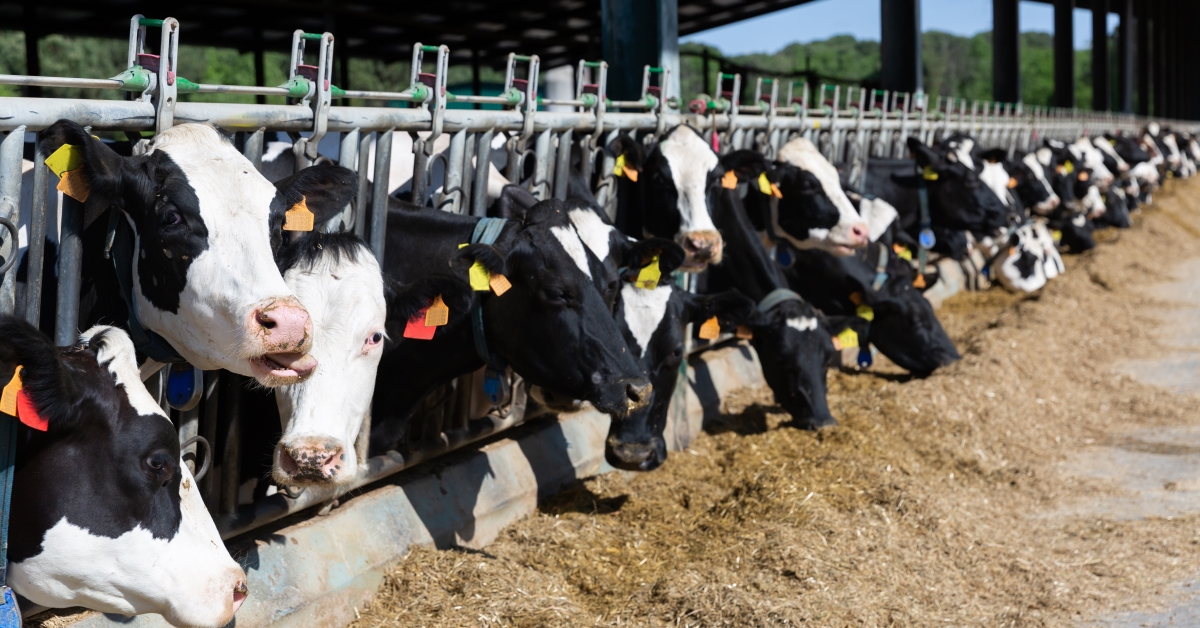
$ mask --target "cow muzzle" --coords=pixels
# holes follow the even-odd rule
[[[335,484],[344,478],[348,479],[353,474],[343,473],[343,469],[348,468],[345,448],[334,438],[308,437],[281,441],[276,450],[277,459],[273,469],[274,480],[279,484],[293,486],[302,485]]]
[[[606,458],[610,465],[619,469],[631,471],[651,471],[662,465],[666,458],[666,449],[664,440],[656,435],[647,442],[641,443],[622,442],[616,435],[609,435],[606,444]]]
[[[702,272],[709,263],[720,264],[723,251],[723,241],[721,236],[717,231],[691,231],[680,237],[680,243],[685,253],[685,260],[680,269],[685,272]]]
[[[312,342],[312,323],[308,313],[293,296],[269,300],[252,309],[246,324],[250,341],[247,352],[251,355],[250,359],[254,376],[261,384],[270,387],[296,383],[310,376],[317,366],[317,360],[309,354]]]

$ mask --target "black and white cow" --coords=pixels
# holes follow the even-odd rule
[[[9,528],[8,582],[18,594],[37,604],[54,608],[77,606],[122,615],[158,613],[173,625],[214,628],[228,624],[248,593],[245,573],[229,555],[202,500],[195,480],[181,458],[178,436],[172,424],[142,384],[132,342],[122,330],[97,326],[82,334],[78,347],[57,350],[38,330],[14,317],[0,318],[0,380],[9,383],[19,365],[28,406],[17,409],[25,423],[43,421],[44,432],[20,425]]]
[[[479,300],[483,337],[479,338],[470,317],[452,320],[428,341],[403,338],[402,329],[416,311],[388,310],[388,339],[377,378],[373,403],[372,450],[383,450],[403,438],[416,403],[437,385],[485,366],[479,352],[485,348],[490,362],[504,361],[528,383],[552,393],[552,399],[542,398],[554,410],[558,399],[565,408],[575,399],[587,401],[602,413],[623,416],[648,404],[652,387],[628,350],[603,297],[594,285],[585,247],[571,223],[564,203],[544,200],[526,212],[523,221],[506,221],[494,244],[472,244],[460,250],[459,245],[470,242],[479,218],[426,210],[392,199],[390,203],[384,274],[406,285],[428,276],[449,274],[466,278],[468,267],[478,260],[492,275],[504,274],[512,285],[503,295],[472,291],[465,299],[446,298],[451,313],[465,313]]]
[[[313,371],[316,362],[307,353],[312,341],[310,317],[285,284],[272,258],[272,241],[279,245],[284,212],[303,199],[313,213],[340,211],[353,194],[357,183],[352,172],[333,166],[311,168],[273,186],[213,126],[182,124],[160,133],[142,156],[122,157],[71,121],[58,121],[43,133],[42,150],[49,155],[65,144],[75,145],[82,154],[83,166],[73,173],[91,190],[85,206],[82,321],[85,325],[105,321],[125,324],[130,318],[114,264],[107,259],[110,225],[116,229],[119,241],[126,224],[131,227],[129,300],[141,325],[198,369],[225,369],[254,377],[263,385],[274,386],[299,380]],[[116,220],[100,220],[109,210],[121,212]]]

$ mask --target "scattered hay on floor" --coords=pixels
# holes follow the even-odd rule
[[[921,625],[1060,626],[1112,608],[1142,603],[1169,583],[1199,570],[1200,517],[1113,521],[1050,516],[1057,507],[1113,490],[1099,483],[1070,479],[1056,468],[1069,455],[1131,429],[1194,422],[1193,402],[1112,372],[1114,359],[1158,356],[1163,348],[1154,313],[1164,307],[1139,287],[1168,279],[1173,266],[1200,253],[1200,182],[1173,183],[1178,189],[1138,217],[1138,226],[1089,253],[1067,259],[1068,272],[1036,296],[1016,296],[997,290],[951,298],[939,313],[964,359],[924,380],[901,381],[873,374],[829,374],[829,403],[841,426],[815,433],[793,430],[767,389],[742,391],[725,400],[724,416],[685,452],[674,453],[663,470],[641,475],[617,473],[581,480],[508,529],[483,552],[414,550],[394,568],[356,626],[654,626]]]

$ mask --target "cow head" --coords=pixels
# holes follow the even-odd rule
[[[1048,215],[1062,203],[1060,197],[1055,193],[1047,173],[1050,165],[1041,163],[1037,151],[1025,154],[1018,162],[1010,162],[1010,174],[1019,181],[1016,189],[1024,204],[1034,212],[1043,215]]]
[[[927,188],[930,216],[933,224],[951,230],[989,231],[992,226],[1003,223],[1007,209],[996,195],[982,183],[972,165],[964,164],[959,149],[927,146],[914,137],[910,137],[907,142],[909,149],[923,173],[924,184]]]
[[[44,433],[21,427],[26,440],[21,448],[13,486],[9,544],[9,583],[17,592],[36,604],[56,608],[76,606],[125,615],[157,613],[174,625],[219,627],[229,622],[247,594],[245,574],[228,553],[201,498],[196,481],[180,457],[179,439],[173,425],[140,381],[133,345],[123,330],[97,326],[82,334],[80,346],[60,353],[36,329],[14,318],[0,319],[0,379],[8,382],[19,364],[26,397],[48,426]]]
[[[267,387],[300,380],[312,371],[316,363],[307,353],[311,343],[311,325],[308,314],[287,288],[271,256],[271,224],[281,224],[285,212],[304,195],[311,211],[320,212],[328,201],[344,203],[346,194],[323,195],[321,170],[278,187],[271,185],[213,126],[182,124],[158,134],[144,155],[123,158],[71,121],[59,121],[45,131],[41,147],[48,155],[68,143],[82,152],[82,166],[71,174],[91,191],[85,205],[88,223],[110,207],[121,211],[135,233],[132,299],[142,325],[166,339],[189,363],[206,370],[222,368],[254,377]]]
[[[648,406],[626,416],[612,419],[606,446],[606,458],[611,465],[620,469],[646,471],[656,469],[667,459],[667,448],[663,438],[669,406],[679,379],[688,323],[700,324],[715,316],[727,330],[751,318],[755,303],[735,290],[711,295],[696,295],[681,289],[668,282],[663,282],[653,289],[642,289],[631,283],[623,283],[616,316],[627,343],[654,388],[653,399]]]
[[[791,414],[796,425],[805,429],[815,429],[838,424],[829,411],[826,396],[826,366],[834,352],[831,335],[819,313],[808,302],[784,301],[766,312],[756,314],[748,324],[753,333],[752,344],[760,361],[764,378],[774,393],[775,400]]]

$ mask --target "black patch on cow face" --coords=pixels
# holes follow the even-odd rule
[[[34,404],[50,421],[50,429],[44,433],[21,426],[22,443],[13,486],[13,514],[10,522],[9,559],[18,563],[40,553],[45,532],[63,519],[97,536],[116,538],[140,525],[158,539],[173,539],[181,521],[178,462],[180,453],[177,434],[165,416],[139,416],[106,367],[97,362],[96,352],[106,340],[98,335],[87,350],[65,350],[60,356],[33,328],[19,329],[10,320],[0,321],[0,377],[10,377],[16,364],[23,364],[26,387],[35,391]],[[53,402],[42,402],[48,395],[54,395]]]
[[[130,167],[142,170],[137,182],[124,197],[124,210],[133,223],[138,236],[137,264],[140,288],[148,300],[158,309],[178,314],[181,293],[187,283],[187,271],[193,261],[208,248],[208,230],[201,215],[199,199],[184,173],[165,152],[155,151],[142,160],[141,164],[130,163]]]
[[[926,376],[936,369],[961,359],[959,353],[937,318],[929,301],[912,285],[913,273],[912,267],[889,252],[888,268],[889,279],[879,291],[864,289],[865,299],[874,311],[874,320],[870,322],[867,337],[876,348],[900,367],[917,376]]]
[[[682,217],[679,212],[679,192],[676,188],[671,169],[667,159],[656,147],[647,159],[640,183],[644,183],[643,210],[642,223],[646,233],[662,237],[673,237],[679,232],[682,222]]]
[[[276,193],[270,205],[269,223],[272,251],[277,254],[282,244],[283,233],[282,228],[287,210],[304,199],[305,206],[314,214],[314,225],[318,228],[326,223],[343,210],[357,194],[358,184],[357,174],[346,168],[332,164],[317,164],[275,183]]]
[[[752,344],[760,360],[764,378],[774,393],[776,402],[792,415],[795,426],[805,429],[815,429],[837,424],[829,410],[826,397],[826,364],[833,349],[831,336],[824,326],[817,324],[814,329],[802,331],[788,325],[787,321],[792,318],[817,319],[819,315],[810,304],[790,301],[780,304],[755,319],[750,326],[753,332]]]
[[[776,165],[767,178],[778,185],[782,198],[777,200],[777,213],[779,227],[790,236],[800,240],[809,238],[809,229],[832,229],[840,220],[840,212],[826,193],[819,179],[812,173],[787,163]],[[771,197],[760,192],[756,182],[752,182],[744,202],[748,214],[757,229],[769,222]]]

